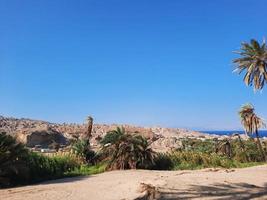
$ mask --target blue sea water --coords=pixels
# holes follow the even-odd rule
[[[201,131],[199,132],[211,134],[222,135],[230,135],[234,133],[244,134],[244,131],[236,131],[232,130],[226,131],[214,130],[216,131]],[[260,137],[267,137],[267,130],[260,130],[259,133]],[[255,134],[253,134],[252,137],[255,137]]]

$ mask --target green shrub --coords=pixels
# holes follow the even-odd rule
[[[230,143],[231,153],[231,159],[244,163],[249,162],[261,162],[262,160],[262,156],[254,140],[251,138],[251,139],[246,140],[232,139],[227,141]],[[207,153],[209,154],[218,152],[216,153],[219,155],[226,156],[225,152],[220,151],[220,149],[224,149],[221,147],[226,143],[225,141],[207,140],[201,141],[203,140],[195,139],[185,139],[182,141],[183,147],[182,151],[189,151]],[[267,154],[267,147],[265,143],[263,141],[263,148],[266,154]]]
[[[116,140],[111,143],[106,143],[109,144],[102,147],[102,155],[106,157],[104,159],[108,161],[108,165],[107,168],[111,170],[116,169],[135,169],[139,168],[145,169],[150,168],[154,161],[154,153],[150,147],[147,140],[143,136],[137,134],[133,135],[128,133],[124,133],[124,129],[116,128],[118,129],[113,131],[120,135]]]
[[[107,166],[107,164],[105,163],[100,163],[92,166],[88,165],[82,165],[78,167],[77,167],[73,170],[66,172],[65,171],[65,176],[70,177],[74,176],[89,175],[96,174],[104,172]]]
[[[12,137],[4,133],[0,133],[0,187],[2,187],[12,185],[15,178],[17,182],[21,182],[23,180],[28,178],[29,169],[26,167],[26,163],[24,158],[28,155],[28,150],[20,143],[16,142],[16,140]]]
[[[258,148],[257,145],[253,139],[251,139],[243,141],[244,145],[244,149],[240,148],[240,143],[236,140],[234,140],[231,142],[233,151],[233,159],[243,163],[248,162],[260,162],[262,161],[262,157],[261,153]]]
[[[35,153],[30,153],[26,159],[27,161],[27,166],[29,167],[30,171],[30,175],[31,181],[29,182],[36,182],[46,180],[59,178],[64,176],[64,173],[68,172],[75,169],[76,168],[80,165],[74,157],[68,156],[59,156],[49,157],[45,156]]]
[[[173,162],[169,155],[169,154],[162,153],[158,153],[158,155],[157,153],[154,159],[154,165],[151,166],[151,169],[156,170],[169,170],[173,169]]]
[[[247,163],[243,163],[236,160],[233,160],[228,158],[224,156],[217,155],[216,153],[209,154],[200,152],[190,151],[174,151],[176,152],[166,153],[165,154],[161,153],[157,155],[155,160],[155,164],[152,168],[152,169],[161,170],[171,170],[198,169],[212,167],[233,168],[238,167],[254,165],[256,164],[255,162]],[[258,164],[262,164],[260,163],[258,162]]]
[[[62,156],[48,157],[40,154],[29,152],[22,144],[17,142],[14,138],[3,133],[0,133],[0,187],[6,187],[15,185],[26,184],[32,183],[45,180],[59,178],[64,176],[64,173],[69,172],[80,166],[80,165],[76,158],[69,156]]]
[[[182,139],[183,149],[183,150],[187,150],[200,152],[207,153],[211,153],[215,152],[215,141],[208,139],[207,139],[203,141],[199,139],[184,139],[183,141]]]
[[[96,153],[90,148],[90,144],[88,140],[83,140],[77,139],[72,145],[72,149],[75,154],[81,158],[82,158],[83,161],[87,163],[94,164],[96,161],[95,156],[96,158]]]

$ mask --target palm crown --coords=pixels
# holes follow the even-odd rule
[[[262,119],[256,115],[254,111],[254,107],[250,104],[245,104],[247,105],[242,106],[240,112],[239,110],[239,114],[241,121],[242,125],[243,123],[244,128],[246,131],[246,133],[251,134],[255,133],[258,129],[265,126],[265,125]]]
[[[265,83],[267,83],[267,49],[265,41],[260,45],[256,40],[252,39],[249,43],[242,43],[241,51],[235,52],[241,55],[241,57],[233,60],[233,61],[236,65],[236,69],[233,71],[237,71],[239,74],[246,70],[246,73],[244,77],[244,81],[246,85],[250,86],[254,85],[254,90],[258,90],[262,89]]]

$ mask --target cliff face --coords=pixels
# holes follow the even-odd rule
[[[68,124],[64,123],[62,124],[46,122],[46,121],[26,119],[24,118],[20,119],[12,118],[7,118],[0,115],[0,131],[6,132],[6,133],[15,137],[20,141],[31,147],[35,145],[39,144],[43,146],[47,146],[52,143],[55,142],[62,144],[66,144],[68,140],[74,137],[79,137],[85,132],[87,127],[86,124]],[[114,129],[118,126],[123,126],[128,131],[132,133],[137,132],[148,139],[152,142],[151,146],[158,151],[166,151],[181,146],[181,138],[191,137],[192,138],[213,138],[214,136],[209,135],[193,131],[181,129],[166,128],[156,127],[150,128],[133,126],[129,125],[116,125],[94,124],[92,130],[92,137],[90,141],[92,146],[96,148],[99,147],[99,140],[104,137],[107,132]]]

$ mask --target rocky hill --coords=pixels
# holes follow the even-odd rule
[[[24,143],[30,147],[37,145],[47,146],[53,142],[61,144],[68,144],[68,141],[74,137],[78,137],[82,135],[86,130],[86,124],[80,124],[52,123],[40,120],[35,120],[22,118],[20,119],[0,116],[0,132],[4,132],[15,137],[20,141]],[[137,132],[149,139],[152,144],[150,145],[157,151],[167,151],[174,148],[179,148],[181,145],[181,139],[186,138],[191,138],[208,139],[216,137],[220,137],[215,135],[210,135],[184,129],[169,128],[155,127],[140,127],[128,125],[122,125],[114,124],[110,125],[102,124],[94,124],[92,130],[92,135],[91,142],[92,146],[96,148],[99,147],[99,140],[104,137],[107,132],[114,129],[118,126],[123,126],[127,131],[132,132]]]

